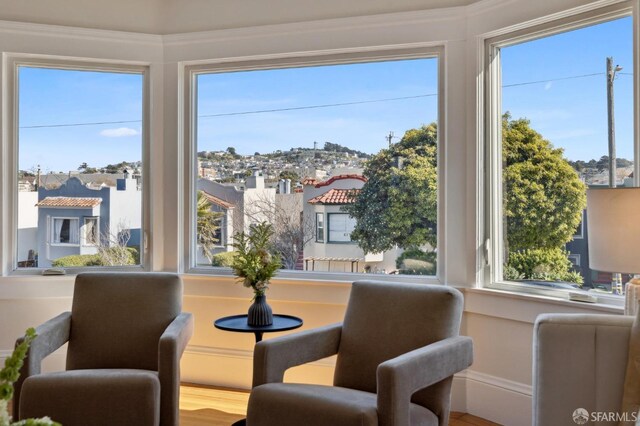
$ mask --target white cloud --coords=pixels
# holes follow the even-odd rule
[[[550,90],[553,84],[552,82],[547,82],[544,87],[545,92],[546,91]]]
[[[138,130],[130,128],[124,127],[102,130],[100,133],[101,136],[108,137],[120,137],[135,136],[141,134]]]

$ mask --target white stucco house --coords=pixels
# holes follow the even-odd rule
[[[116,180],[116,186],[105,186],[99,189],[93,189],[83,184],[81,180],[75,177],[70,178],[58,188],[53,189],[39,188],[37,195],[38,201],[33,208],[37,208],[38,223],[37,228],[37,239],[38,267],[49,267],[55,259],[65,256],[97,253],[100,245],[111,245],[123,231],[130,235],[125,245],[132,247],[140,247],[141,241],[142,199],[137,180],[126,175]],[[28,245],[26,241],[18,242],[19,247]]]
[[[342,210],[343,206],[350,203],[353,195],[365,184],[366,178],[358,173],[336,175],[325,181],[319,182],[314,179],[303,179],[304,219],[315,224],[315,237],[304,246],[304,269],[316,271],[389,273],[395,270],[395,261],[401,251],[396,249],[380,253],[365,253],[351,238],[351,233],[355,228],[356,220],[347,213]]]

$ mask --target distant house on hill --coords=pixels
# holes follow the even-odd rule
[[[90,189],[77,177],[70,177],[56,189],[47,189],[41,186],[38,191],[38,208],[37,247],[39,267],[50,267],[52,261],[63,256],[83,254],[96,254],[100,245],[109,244],[109,235],[125,232],[131,233],[127,245],[139,247],[141,242],[142,200],[137,181],[125,174],[122,178],[117,179],[114,186],[105,186],[99,189]]]
[[[138,186],[140,186],[141,180],[141,176],[139,172],[130,173],[126,171],[122,173],[82,173],[75,171],[67,173],[55,173],[41,174],[39,177],[39,187],[43,187],[47,189],[55,189],[66,183],[69,178],[76,178],[84,185],[93,188],[98,188],[106,186],[115,187],[118,180],[126,178],[131,178],[135,180]]]

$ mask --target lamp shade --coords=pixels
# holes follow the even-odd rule
[[[589,256],[589,267],[594,270],[625,273],[640,273],[640,188],[598,188],[587,190],[587,221]]]

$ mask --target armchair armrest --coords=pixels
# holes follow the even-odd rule
[[[174,408],[178,406],[179,400],[180,370],[180,359],[193,333],[194,325],[193,315],[189,313],[180,313],[169,325],[161,336],[159,341],[158,354],[158,374],[161,386],[160,417],[162,426],[171,426],[178,425],[178,412]]]
[[[20,371],[20,376],[14,385],[13,412],[18,414],[20,393],[23,382],[30,376],[40,374],[42,360],[65,344],[69,339],[71,323],[71,312],[64,312],[35,328],[37,336],[32,342]],[[16,341],[16,346],[22,342],[24,338],[22,337]]]
[[[259,342],[255,346],[254,354],[253,387],[268,383],[282,382],[286,370],[292,367],[335,355],[338,351],[342,328],[343,324],[339,323]]]
[[[463,335],[442,340],[399,356],[380,364],[377,370],[377,396],[379,420],[381,426],[393,425],[404,426],[409,424],[409,406],[412,394],[420,390],[435,384],[472,365],[473,355],[472,339]]]

